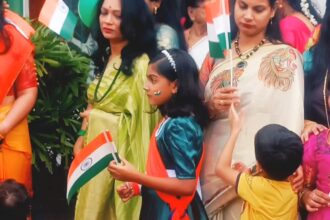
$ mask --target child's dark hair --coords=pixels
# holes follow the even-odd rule
[[[274,124],[269,125],[265,126],[258,131],[255,137],[255,151],[256,159],[266,173],[270,179],[282,181],[288,178],[298,168],[302,161],[303,151],[303,145],[301,140],[299,136],[293,132],[284,127],[280,125]]]
[[[30,202],[27,191],[23,184],[21,184],[11,179],[9,179],[4,181],[4,182],[0,184],[0,215],[2,220],[26,220],[27,216],[29,215],[30,209]]]
[[[199,124],[203,127],[207,124],[208,120],[208,112],[206,107],[203,102],[203,94],[201,84],[199,80],[198,68],[192,57],[186,52],[182,50],[176,49],[171,49],[167,51],[172,58],[175,64],[175,69],[169,60],[164,53],[159,53],[155,58],[150,61],[150,64],[155,64],[158,73],[165,77],[172,82],[177,80],[178,85],[178,89],[177,93],[173,95],[169,102],[159,107],[161,114],[171,117],[194,116]]]

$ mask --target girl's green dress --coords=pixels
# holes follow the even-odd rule
[[[201,158],[203,146],[203,131],[193,117],[180,117],[176,118],[169,118],[161,125],[156,134],[156,139],[160,155],[165,166],[169,173],[175,173],[176,178],[181,179],[196,179],[196,174],[195,172]],[[171,212],[168,204],[161,200],[155,190],[142,186],[141,190],[142,200],[142,207],[140,217],[141,220],[170,220]],[[196,192],[194,197],[187,210],[190,220],[203,220],[208,218],[199,194]]]

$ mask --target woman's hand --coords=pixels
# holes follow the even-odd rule
[[[302,190],[303,189],[304,177],[303,170],[302,166],[299,166],[297,169],[289,178],[292,188],[294,192],[298,192]]]
[[[8,126],[6,126],[6,124],[2,122],[0,124],[0,139],[3,139],[9,131]]]
[[[80,117],[83,119],[81,127],[82,130],[86,130],[88,125],[89,117],[90,113],[92,110],[93,109],[91,105],[89,105],[86,110],[80,113]]]
[[[133,183],[127,182],[126,182],[117,188],[117,192],[122,201],[125,202],[129,201],[131,198],[135,196],[134,190],[132,184]]]
[[[326,207],[330,207],[330,199],[329,195],[317,189],[312,190],[312,191],[308,189],[304,189],[307,191],[304,191],[302,197],[301,196],[302,202],[305,206],[306,210],[309,212],[314,212],[319,210],[319,208]]]
[[[76,141],[73,147],[73,154],[75,158],[83,148],[84,144],[84,138],[83,136],[79,136]]]
[[[304,124],[304,128],[301,134],[301,138],[303,142],[304,142],[308,141],[309,137],[309,135],[313,133],[315,135],[317,135],[324,130],[327,129],[326,127],[322,125],[312,121],[306,120],[305,120]]]
[[[235,87],[227,87],[223,88],[217,88],[208,102],[208,104],[209,110],[211,115],[216,115],[223,112],[228,112],[231,105],[232,103],[236,107],[238,106],[240,102],[240,98],[237,94],[237,88]]]
[[[138,171],[134,168],[135,167],[126,160],[121,158],[122,162],[123,163],[117,164],[113,159],[108,166],[108,170],[113,177],[118,180],[123,181],[135,181],[134,178],[138,173]]]

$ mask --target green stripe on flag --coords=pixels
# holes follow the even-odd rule
[[[108,166],[109,162],[113,160],[111,153],[100,160],[91,167],[77,179],[70,189],[69,190],[68,197],[67,199],[69,203],[75,193],[85,184],[91,179]],[[118,154],[116,153],[117,158],[118,158]]]
[[[23,0],[7,0],[8,4],[9,2],[10,8],[11,10],[21,15],[22,17],[23,15]]]
[[[229,32],[224,32],[220,34],[219,33],[218,37],[222,51],[231,49],[231,33]]]
[[[60,33],[60,34],[63,38],[67,40],[71,40],[73,38],[73,34],[78,20],[76,16],[70,11],[69,12],[65,20],[61,30]]]
[[[209,48],[210,56],[213,58],[224,58],[224,55],[219,42],[215,42],[209,41]]]

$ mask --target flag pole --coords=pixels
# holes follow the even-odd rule
[[[230,50],[230,67],[231,65],[230,70],[230,86],[233,87],[233,54],[232,49],[228,49]]]
[[[229,48],[229,52],[230,66],[230,85],[232,88],[233,84],[233,55],[231,47],[231,43],[229,37],[229,32],[225,33],[226,44],[226,48]],[[230,7],[229,6],[229,4],[226,4],[225,0],[221,0],[221,6],[223,15],[224,14],[226,14],[226,6]],[[230,26],[230,22],[228,21],[224,23],[227,27],[226,30],[231,30]],[[229,8],[228,9],[229,11]]]
[[[115,144],[112,144],[107,135],[106,131],[104,131],[103,134],[105,138],[106,142],[110,144],[114,147],[111,151],[112,156],[116,163],[117,164],[119,164],[119,160],[117,158],[115,154],[116,149],[114,145]]]

